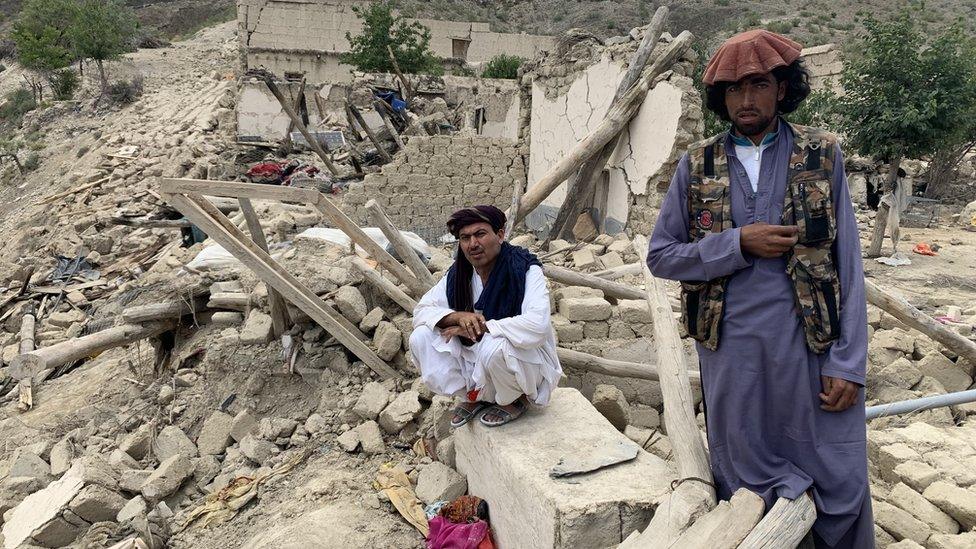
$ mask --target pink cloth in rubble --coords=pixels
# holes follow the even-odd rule
[[[453,523],[441,516],[435,516],[429,522],[429,531],[427,542],[427,549],[477,549],[488,534],[489,524],[481,519],[473,523]]]

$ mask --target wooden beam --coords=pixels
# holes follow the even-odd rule
[[[643,268],[640,263],[632,263],[614,267],[593,273],[591,275],[608,280],[613,280],[625,276],[642,274]]]
[[[283,109],[299,131],[308,142],[310,147],[319,157],[333,175],[338,175],[339,173],[336,167],[318,142],[313,137],[307,129],[301,119],[288,102],[274,81],[273,76],[269,73],[263,73],[262,78],[269,89],[276,98]]]
[[[387,111],[389,108],[384,101],[377,99],[374,102],[374,108],[380,116],[387,130],[390,134],[397,146],[399,150],[405,149],[405,144],[400,135],[396,130],[389,116]]]
[[[35,350],[35,338],[36,310],[31,302],[23,314],[20,332],[20,339],[18,351],[20,355],[24,355]],[[18,409],[22,412],[33,408],[33,374],[19,381],[18,386]]]
[[[579,351],[558,347],[557,355],[561,364],[566,367],[612,376],[659,381],[659,373],[655,365],[608,359]],[[688,371],[689,381],[694,386],[701,386],[700,375],[697,371]]]
[[[610,158],[618,143],[620,134],[615,138],[611,139],[600,152],[582,165],[575,178],[571,180],[566,197],[556,216],[550,236],[554,238],[571,238],[573,223],[582,210],[592,199],[599,177]],[[656,48],[668,17],[669,11],[666,6],[660,6],[656,11],[644,34],[643,38],[615,92],[610,108],[617,104],[626,93],[639,80],[644,69],[653,52],[660,53],[661,49]]]
[[[31,351],[17,356],[11,364],[10,371],[12,377],[23,379],[36,375],[44,370],[50,369],[88,357],[113,348],[129,344],[142,339],[155,336],[172,329],[175,324],[171,321],[146,324],[126,324]]]
[[[273,333],[275,338],[280,338],[290,327],[292,323],[283,297],[274,288],[268,287],[268,296],[270,311],[273,324]],[[268,244],[259,220],[250,200],[246,198],[239,198],[240,209],[244,216],[251,238],[257,246],[270,255]],[[304,89],[304,78],[302,82]]]
[[[387,51],[395,74],[402,84],[404,88],[404,98],[408,103],[413,100],[414,92],[408,79],[405,77],[400,68],[393,51],[391,45],[387,44]]]
[[[105,219],[105,222],[112,225],[122,225],[140,228],[169,228],[176,229],[187,228],[191,226],[190,221],[183,219],[154,219],[132,218],[117,216]]]
[[[879,307],[907,325],[941,344],[951,351],[964,358],[972,365],[976,365],[976,343],[948,328],[912,305],[905,299],[881,288],[868,278],[864,282],[867,301]]]
[[[505,233],[506,239],[512,239],[515,224],[515,220],[519,213],[519,207],[521,198],[524,192],[525,186],[526,185],[516,179],[514,183],[513,193],[508,215],[506,216]]]
[[[403,308],[404,310],[412,315],[415,308],[416,308],[417,302],[377,271],[365,262],[362,258],[357,257],[353,259],[353,266],[362,273],[365,278]]]
[[[183,316],[204,310],[207,305],[206,299],[201,296],[196,298],[184,299],[173,299],[157,303],[126,307],[122,312],[122,318],[126,323],[133,324],[165,319],[177,319]]]
[[[646,294],[641,290],[632,286],[604,279],[590,274],[580,273],[567,268],[546,264],[543,268],[544,274],[551,280],[567,285],[588,287],[602,290],[606,296],[618,299],[641,300],[646,299]]]
[[[351,114],[354,119],[367,135],[367,136],[377,150],[378,153],[387,163],[392,161],[392,156],[383,148],[382,143],[377,137],[370,127],[366,123],[362,116],[356,108],[356,107],[347,102],[346,107],[347,111]]]
[[[709,549],[736,549],[762,518],[765,508],[764,500],[753,492],[744,487],[736,491],[728,502],[723,501],[707,515],[701,518],[680,537],[676,547],[705,547]]]
[[[320,194],[317,190],[304,188],[225,181],[190,179],[177,179],[163,178],[160,183],[160,192],[167,194],[199,194],[211,197],[219,197],[261,199],[285,202],[308,203],[315,202]],[[239,209],[236,203],[234,209]]]
[[[287,299],[298,307],[329,332],[340,343],[351,351],[370,368],[384,378],[400,378],[399,374],[377,356],[364,342],[367,338],[362,332],[279,265],[264,251],[259,248],[234,226],[209,202],[198,196],[184,196],[176,194],[167,194],[166,199],[263,280],[269,286],[277,290]]]
[[[250,308],[252,304],[249,293],[237,292],[215,292],[210,295],[207,305],[208,308],[217,309],[226,309],[238,311],[246,313]]]
[[[359,226],[344,213],[330,200],[320,193],[316,193],[316,200],[313,204],[324,216],[347,235],[353,242],[361,247],[383,267],[389,271],[410,289],[411,294],[418,297],[423,295],[428,288],[422,283],[416,277],[381,246],[367,235]]]
[[[298,92],[294,99],[293,108],[296,114],[300,114],[303,101],[304,101],[304,93],[306,85],[306,79],[303,75],[301,79]],[[284,142],[290,146],[292,142],[290,135],[295,126],[294,125],[294,121],[290,119],[288,127],[287,126]]]
[[[776,549],[786,547],[796,547],[811,529],[816,519],[816,509],[815,504],[809,495],[805,493],[793,501],[783,498],[779,498],[768,513],[756,526],[737,548],[739,549]]]
[[[403,263],[415,274],[418,279],[426,288],[425,292],[436,284],[433,276],[412,247],[396,227],[380,205],[371,198],[365,205],[370,221],[377,226],[390,241]]]
[[[588,159],[599,153],[603,147],[619,134],[626,126],[637,112],[654,80],[682,56],[692,43],[692,33],[684,31],[672,41],[664,52],[643,74],[640,81],[627,92],[615,106],[608,111],[606,116],[597,128],[578,143],[522,196],[518,213],[515,217],[516,225],[530,213]]]

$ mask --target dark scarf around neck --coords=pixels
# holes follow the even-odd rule
[[[446,288],[449,307],[455,311],[464,311],[468,312],[481,311],[486,320],[495,320],[519,315],[525,292],[527,270],[533,265],[543,266],[537,257],[526,249],[503,242],[502,246],[479,300],[473,304],[471,281],[474,272],[473,267],[459,248],[454,265],[448,270]]]

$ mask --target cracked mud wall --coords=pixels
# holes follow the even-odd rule
[[[521,136],[529,157],[528,182],[529,188],[579,142],[600,124],[609,108],[616,89],[626,70],[626,63],[638,45],[635,39],[628,44],[605,47],[587,37],[571,37],[579,41],[538,62],[523,78],[523,111]],[[701,133],[701,102],[688,77],[692,67],[689,59],[676,65],[669,77],[652,89],[635,117],[624,131],[607,165],[605,195],[597,200],[604,226],[600,229],[612,234],[627,228],[643,232],[649,229],[654,216],[649,210],[660,202],[660,190],[665,189],[680,155]],[[563,183],[526,220],[532,230],[547,231],[565,197],[567,184]]]

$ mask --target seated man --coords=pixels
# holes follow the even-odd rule
[[[415,309],[410,347],[414,362],[420,367],[423,382],[437,394],[459,396],[463,400],[455,409],[451,424],[454,428],[463,425],[483,409],[488,408],[479,421],[490,427],[505,424],[521,416],[528,404],[546,405],[562,374],[556,351],[556,342],[550,320],[550,301],[541,264],[532,253],[504,241],[505,214],[494,206],[481,205],[456,211],[447,222],[447,228],[460,241],[456,260],[445,277],[422,298]]]

